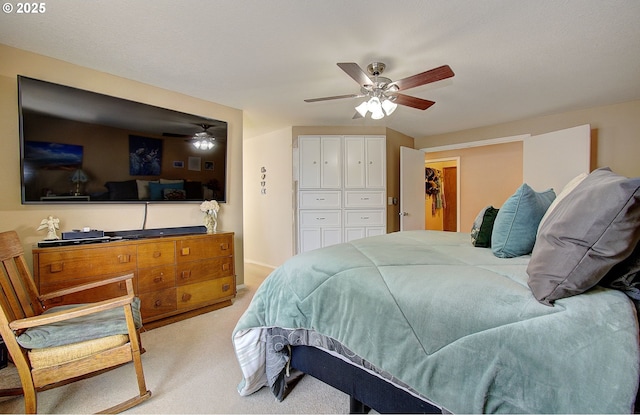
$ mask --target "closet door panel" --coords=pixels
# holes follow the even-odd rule
[[[325,189],[340,189],[342,184],[342,168],[341,145],[340,137],[322,137],[321,142],[322,152],[321,183],[321,187]]]
[[[365,177],[365,168],[366,164],[365,155],[364,137],[345,137],[345,179],[344,188],[364,188],[366,184]]]
[[[316,189],[321,187],[321,146],[320,137],[301,137],[299,141],[300,163],[300,168],[299,187],[302,189]]]

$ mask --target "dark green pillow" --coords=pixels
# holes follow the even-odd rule
[[[487,206],[478,214],[473,224],[471,232],[471,241],[473,246],[478,247],[484,247],[486,248],[491,246],[491,240],[494,223],[499,210],[491,206]]]

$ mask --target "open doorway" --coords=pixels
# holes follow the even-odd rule
[[[459,157],[454,158],[438,159],[425,161],[425,229],[456,232],[459,226],[458,202],[459,164]]]

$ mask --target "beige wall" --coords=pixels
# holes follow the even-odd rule
[[[640,176],[640,164],[637,159],[640,152],[640,140],[637,135],[640,130],[640,101],[630,102],[552,115],[423,138],[416,140],[416,148],[425,148],[526,134],[537,135],[590,123],[592,140],[592,168],[608,166],[614,171],[625,176],[634,177]],[[463,154],[468,154],[461,161],[461,232],[469,232],[476,214],[487,205],[500,206],[522,182],[522,142],[517,142],[428,154],[427,157],[432,159]]]
[[[0,44],[0,141],[2,148],[0,163],[3,179],[0,184],[0,231],[16,230],[23,242],[29,263],[31,263],[31,247],[45,236],[42,231],[36,231],[41,219],[49,215],[59,217],[62,231],[87,227],[110,231],[115,230],[139,229],[143,224],[144,204],[102,204],[89,206],[55,205],[35,206],[21,204],[19,131],[17,97],[17,75],[22,75],[180,111],[227,121],[229,125],[228,150],[227,203],[221,206],[219,229],[235,232],[236,271],[239,285],[243,282],[243,247],[242,152],[243,116],[242,111],[130,80],[5,46]],[[158,205],[150,204],[148,209],[147,228],[202,225],[202,216],[197,204],[182,204]]]
[[[294,193],[292,177],[292,132],[290,127],[275,132],[245,140],[243,152],[244,200],[245,257],[246,261],[270,267],[278,266],[294,254],[294,224],[293,197]],[[265,168],[265,194],[262,193],[261,167]]]
[[[486,206],[490,205],[499,208],[507,198],[513,194],[522,183],[522,141],[454,150],[426,153],[425,157],[426,161],[452,157],[460,157],[459,169],[460,177],[460,227],[459,232],[470,232],[474,220],[478,212]],[[426,215],[430,216],[431,209],[427,206]]]
[[[399,146],[413,147],[413,138],[383,127],[353,127],[295,126],[293,127],[245,140],[244,146],[245,204],[245,257],[246,261],[272,267],[278,266],[295,253],[296,240],[295,229],[295,184],[293,180],[293,149],[299,135],[387,135],[387,195],[393,197],[399,197]],[[398,206],[387,206],[387,228],[389,232],[399,230]],[[263,165],[267,169],[266,195],[260,194],[260,169]]]
[[[640,164],[637,159],[640,152],[640,100],[623,103],[549,115],[513,122],[471,129],[462,131],[416,139],[416,148],[424,148],[525,134],[536,135],[564,129],[590,123],[595,146],[592,151],[596,156],[594,168],[607,166],[612,168],[616,173],[630,177],[640,176]]]

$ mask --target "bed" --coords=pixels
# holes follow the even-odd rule
[[[614,191],[609,170],[583,177],[556,197],[546,197],[523,186],[501,207],[494,221],[491,248],[474,246],[468,233],[408,231],[361,239],[300,254],[286,261],[263,282],[234,330],[232,340],[243,375],[237,391],[246,396],[267,385],[280,400],[285,396],[288,372],[295,366],[352,395],[361,405],[350,410],[374,408],[379,412],[525,413],[629,413],[634,409],[640,374],[637,311],[633,299],[640,234],[638,193],[639,179],[632,183],[630,196],[612,210],[598,206],[597,215],[585,211],[577,226],[572,220],[575,210],[594,209],[583,202],[595,190]],[[507,253],[515,241],[499,241],[502,211],[509,221],[507,239],[518,236],[515,245],[521,245],[523,233],[513,223],[534,221],[533,245],[527,254]],[[530,192],[538,212],[521,211]],[[577,281],[574,274],[561,275],[566,267],[573,273],[585,268]],[[614,176],[626,186],[629,180]]]

